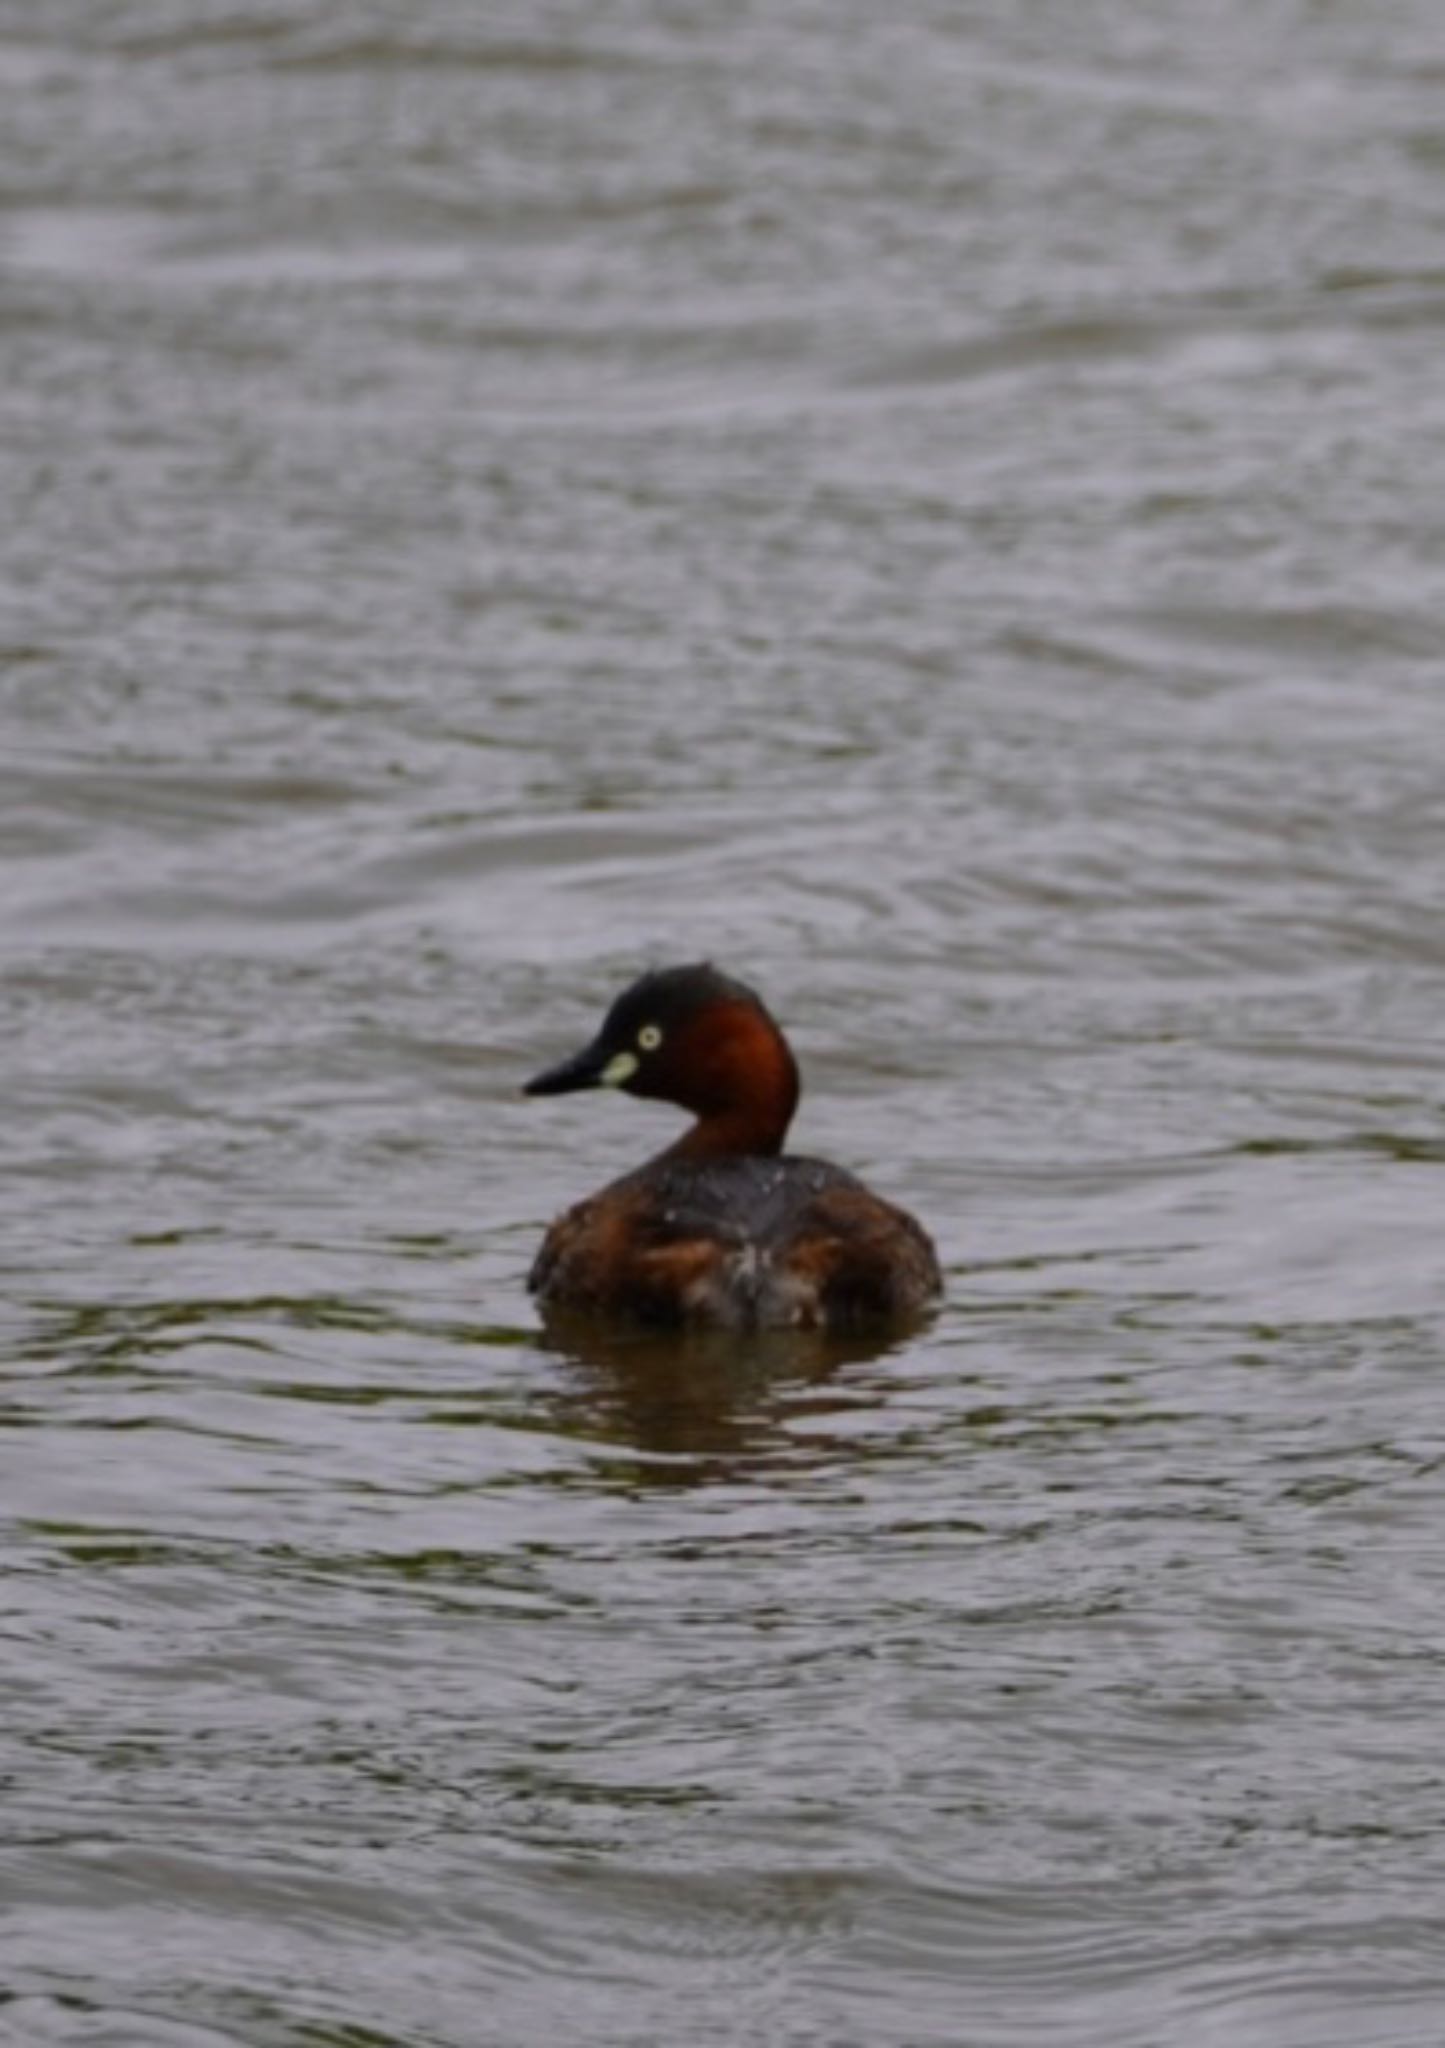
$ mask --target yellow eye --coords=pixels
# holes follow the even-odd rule
[[[662,1042],[663,1034],[660,1028],[654,1024],[646,1024],[638,1031],[637,1044],[642,1051],[649,1052],[656,1050]]]

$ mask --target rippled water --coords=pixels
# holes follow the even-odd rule
[[[1434,0],[703,5],[104,0],[76,9],[0,4],[1,953],[4,981],[0,2040],[129,2048],[456,2048],[548,2042],[924,2048],[1437,2048],[1445,2002],[1441,981],[1445,32]],[[940,1242],[951,1298],[932,1330],[894,1350],[543,1341],[521,1282],[546,1217],[670,1130],[669,1112],[617,1100],[520,1101],[515,1092],[643,962],[708,953],[761,985],[794,1033],[809,1086],[798,1137],[919,1210]]]

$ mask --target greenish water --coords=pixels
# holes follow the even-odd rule
[[[132,2048],[513,2048],[518,2042],[790,2048],[1437,2048],[1445,1989],[1441,1413],[1441,926],[1441,26],[1430,6],[1098,4],[571,8],[101,0],[82,11],[0,4],[0,567],[0,1513],[0,2042]],[[930,1223],[950,1278],[945,1313],[892,1350],[544,1339],[521,1282],[547,1217],[668,1133],[668,1112],[617,1100],[522,1101],[520,1080],[574,1043],[640,964],[707,953],[764,988],[804,1063],[799,1145],[859,1170]]]

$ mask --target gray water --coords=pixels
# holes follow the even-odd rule
[[[1434,0],[856,0],[483,7],[458,0],[6,0],[0,5],[1,963],[3,970],[0,1814],[0,2039],[104,2048],[672,2048],[1437,2048],[1445,2033],[1442,829],[1445,825],[1445,17]],[[657,1105],[516,1095],[643,963],[707,954],[759,984],[794,1036],[808,1083],[797,1142],[860,1171],[929,1222],[950,1278],[938,1322],[894,1348],[545,1341],[522,1283],[545,1220],[676,1128]]]

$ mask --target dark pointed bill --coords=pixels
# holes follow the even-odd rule
[[[629,1050],[616,1048],[605,1033],[572,1057],[534,1077],[524,1085],[523,1092],[529,1095],[553,1095],[601,1086],[625,1088],[637,1073],[639,1064],[637,1055]]]
[[[530,1096],[553,1095],[601,1086],[609,1055],[605,1048],[593,1043],[562,1062],[536,1075],[524,1084],[522,1092]]]

